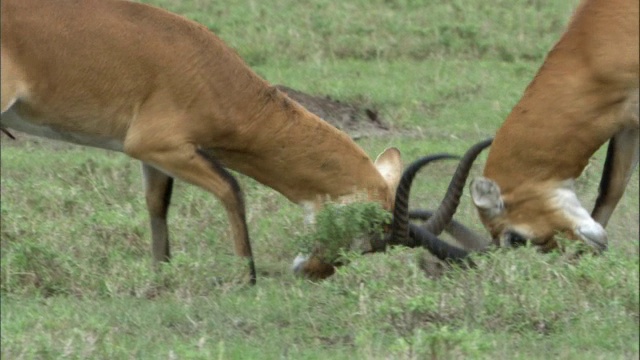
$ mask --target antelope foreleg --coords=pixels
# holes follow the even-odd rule
[[[249,283],[254,284],[256,280],[256,274],[245,216],[245,208],[243,194],[237,181],[217,160],[196,148],[194,144],[176,143],[165,137],[156,137],[152,144],[140,137],[132,136],[125,141],[125,152],[131,156],[138,159],[172,177],[181,179],[189,183],[196,185],[213,194],[221,201],[228,215],[232,230],[236,254],[247,259],[250,273]],[[168,237],[162,236],[162,228],[166,223],[166,217],[160,217],[156,223],[157,227],[158,238],[154,238],[154,254],[166,254],[167,249],[162,246],[169,243],[164,241]],[[155,204],[160,196],[164,195],[166,201],[167,186],[153,185],[157,193],[152,196]],[[158,180],[161,184],[163,178],[152,170],[147,170],[153,181]],[[162,210],[162,205],[153,211]],[[150,132],[155,129],[145,129]],[[162,203],[168,206],[168,201]],[[157,136],[161,132],[155,132]],[[164,188],[165,192],[159,191]]]
[[[150,220],[152,239],[152,252],[155,266],[162,262],[167,262],[170,258],[170,247],[168,234],[167,215],[172,193],[173,183],[173,178],[147,164],[143,163],[142,166],[145,188],[145,198]]]
[[[593,210],[591,215],[593,219],[605,228],[614,210],[622,196],[634,170],[637,167],[639,158],[639,149],[640,129],[636,128],[634,129],[626,129],[617,134],[610,140],[599,189],[599,193]]]

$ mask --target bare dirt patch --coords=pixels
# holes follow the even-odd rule
[[[365,137],[385,134],[390,131],[390,127],[381,117],[377,110],[360,104],[343,102],[333,99],[328,96],[316,96],[301,92],[283,85],[276,85],[275,87],[284,92],[291,98],[299,103],[307,109],[335,127],[347,133],[354,139]]]

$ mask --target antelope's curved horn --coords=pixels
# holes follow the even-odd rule
[[[473,145],[465,154],[460,161],[449,185],[444,198],[437,210],[434,212],[433,216],[429,218],[423,228],[428,232],[437,236],[444,230],[451,220],[458,206],[470,169],[480,152],[489,146],[492,142],[494,138],[489,138]]]
[[[414,178],[418,171],[429,163],[433,161],[445,159],[456,159],[460,157],[449,154],[442,153],[421,158],[410,164],[404,171],[397,188],[394,206],[393,219],[391,230],[391,234],[389,238],[389,244],[394,245],[403,244],[401,245],[411,246],[409,227],[408,207],[408,203],[411,185]]]
[[[417,242],[416,246],[420,245],[426,248],[434,255],[441,260],[451,263],[456,263],[461,265],[476,266],[468,257],[469,253],[465,250],[452,245],[440,239],[435,235],[429,232],[423,228],[415,224],[410,224],[409,229],[411,233],[410,237]]]
[[[490,245],[490,241],[454,219],[451,219],[450,223],[443,230],[449,234],[467,250],[483,250]],[[409,211],[409,219],[418,219],[424,221],[426,221],[433,216],[433,212],[428,210],[420,209],[416,209]]]

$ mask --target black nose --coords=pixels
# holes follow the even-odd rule
[[[521,235],[515,232],[510,231],[505,234],[505,238],[507,243],[512,247],[517,247],[526,245],[527,239]]]

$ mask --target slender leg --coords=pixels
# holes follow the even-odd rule
[[[605,228],[614,210],[622,196],[634,170],[637,167],[639,158],[639,143],[640,129],[636,128],[634,129],[626,129],[617,134],[610,140],[599,189],[599,194],[596,200],[594,208],[592,212],[592,218]]]
[[[146,202],[150,220],[152,239],[152,252],[155,266],[161,262],[168,262],[171,257],[167,223],[167,214],[171,199],[173,184],[173,178],[147,164],[143,163],[142,165],[144,180]]]
[[[228,216],[232,230],[236,254],[247,259],[250,272],[249,283],[254,284],[256,279],[256,274],[248,231],[246,223],[244,199],[239,185],[234,177],[215,159],[199,149],[193,144],[180,141],[174,136],[161,136],[161,130],[147,129],[143,132],[136,129],[131,130],[133,136],[125,141],[125,152],[134,157],[174,178],[178,178],[202,188],[215,195],[223,204]],[[161,216],[157,222],[158,239],[154,239],[154,254],[166,254],[163,240],[162,229],[164,222]],[[155,137],[140,137],[135,134],[154,133]],[[157,181],[162,182],[162,178],[152,174],[153,182]],[[157,200],[159,193],[152,196],[154,204]],[[164,206],[160,206],[152,211],[161,210]],[[163,187],[157,185],[158,189]]]
[[[251,282],[255,283],[256,277],[254,264],[248,229],[246,222],[246,214],[243,194],[239,184],[233,175],[229,172],[213,157],[200,150],[196,150],[197,154],[208,163],[213,171],[217,174],[224,183],[221,190],[216,193],[214,192],[223,203],[231,224],[234,235],[234,241],[235,251],[237,255],[248,258],[251,276]]]

